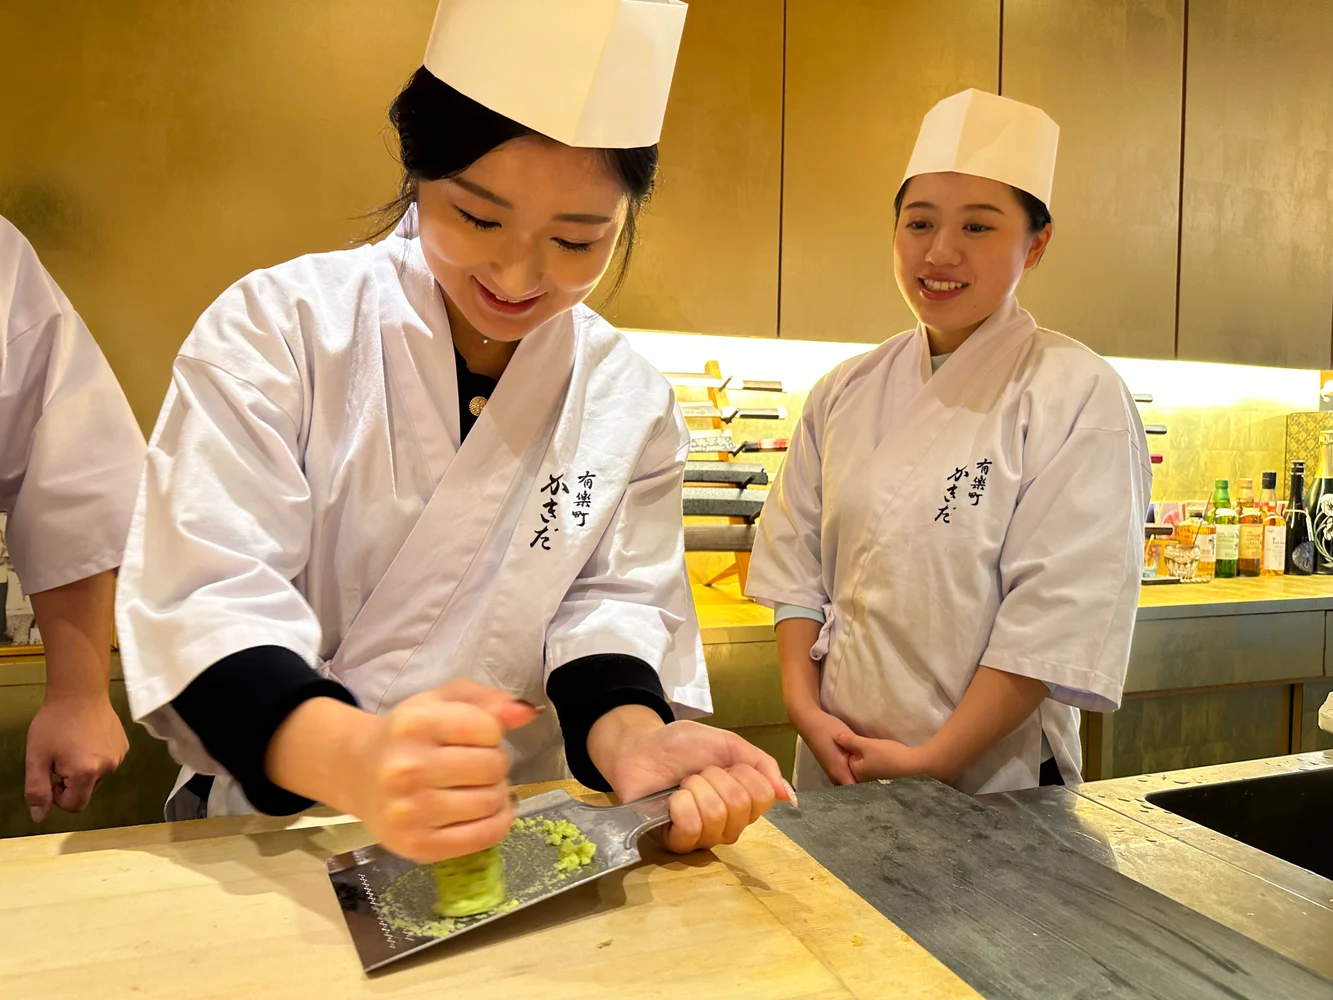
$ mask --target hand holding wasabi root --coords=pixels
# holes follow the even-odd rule
[[[279,784],[358,817],[377,841],[396,854],[422,864],[465,855],[494,846],[508,833],[514,817],[508,781],[510,758],[502,743],[504,733],[535,720],[539,710],[505,693],[467,680],[457,680],[406,700],[385,716],[377,716],[327,698],[310,699],[288,716],[270,744],[266,763],[269,776]],[[313,755],[306,749],[317,744],[332,751]],[[327,734],[337,734],[331,746]]]

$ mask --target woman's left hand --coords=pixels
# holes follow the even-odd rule
[[[847,730],[833,735],[834,742],[849,755],[849,765],[858,782],[904,777],[929,773],[921,748],[911,747],[894,740],[863,737]]]
[[[635,733],[620,746],[608,779],[620,800],[629,801],[678,784],[682,787],[669,801],[671,822],[663,836],[666,848],[680,854],[736,842],[744,828],[761,816],[778,799],[795,802],[795,795],[781,774],[775,759],[733,733],[685,720]]]

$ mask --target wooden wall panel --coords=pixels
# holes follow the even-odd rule
[[[941,99],[971,86],[994,92],[998,87],[1000,0],[788,0],[780,336],[805,339],[878,342],[916,323],[896,287],[892,264],[893,203],[924,113]]]
[[[1186,78],[1183,221],[1181,252],[1179,351],[1180,358],[1306,368],[1328,368],[1333,327],[1333,107],[1333,5],[1319,0],[1213,0],[1190,4]]]
[[[625,327],[735,335],[777,335],[779,221],[781,194],[783,0],[691,0],[660,146],[661,168],[658,190],[646,215],[626,286],[605,311],[610,320]]]
[[[1018,297],[1042,325],[1064,332],[1106,355],[1167,359],[1174,355],[1184,37],[1184,0],[1005,0],[1001,94],[1043,108],[1061,127],[1052,206],[1056,235],[1041,264],[1024,278]]]

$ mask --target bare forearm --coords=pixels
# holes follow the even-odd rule
[[[107,571],[72,583],[31,595],[35,619],[41,632],[47,663],[47,697],[107,696],[110,673],[110,649],[114,594],[114,571]]]
[[[820,663],[810,658],[809,651],[819,637],[820,624],[812,619],[796,617],[780,621],[776,627],[776,642],[781,673],[784,701],[788,715],[794,725],[799,725],[799,719],[806,714],[819,710]]]
[[[269,780],[284,789],[342,811],[359,815],[356,803],[350,801],[347,791],[355,783],[349,780],[356,770],[367,765],[371,756],[366,747],[376,719],[362,710],[331,698],[317,697],[301,703],[280,725],[269,744],[265,759],[265,771]]]
[[[978,670],[955,711],[940,729],[921,749],[927,765],[926,772],[942,781],[952,782],[986,750],[1011,733],[1032,714],[1049,694],[1047,686],[1041,681],[997,670],[983,665]]]

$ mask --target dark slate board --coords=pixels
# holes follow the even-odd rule
[[[683,492],[683,515],[732,516],[753,519],[758,515],[768,494],[768,490],[752,489],[693,487],[684,487]]]
[[[762,465],[755,463],[709,461],[686,461],[684,482],[689,483],[726,483],[740,487],[769,485],[769,478],[766,468]]]
[[[931,779],[915,778],[800,793],[800,810],[779,803],[767,816],[777,827],[985,997],[991,1000],[1097,1000],[1104,998],[1151,998],[1158,1000],[1333,1000],[1333,982],[1059,843],[1027,814],[988,806]]]

